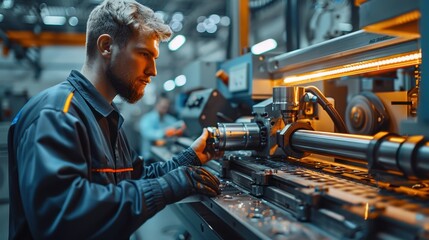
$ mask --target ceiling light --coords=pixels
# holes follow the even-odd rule
[[[179,32],[183,27],[182,23],[178,21],[171,21],[173,22],[169,22],[171,23],[169,24],[171,28],[174,32]]]
[[[197,18],[197,22],[200,23],[205,21],[206,19],[206,17],[204,16],[200,16]]]
[[[209,33],[215,33],[217,30],[217,25],[213,25],[215,24],[211,25],[208,27],[207,27],[206,31]]]
[[[213,23],[218,24],[220,21],[220,16],[216,14],[213,14],[209,16],[209,17]]]
[[[176,77],[174,81],[176,86],[180,87],[186,84],[187,80],[185,75],[180,75]]]
[[[165,91],[171,91],[175,89],[175,82],[173,80],[169,80],[165,82],[163,86]]]
[[[203,23],[201,22],[199,23],[198,24],[196,28],[197,32],[201,33],[205,32],[206,29],[205,28]]]
[[[183,21],[184,17],[182,13],[181,12],[177,12],[173,14],[172,19],[174,21]]]
[[[224,16],[222,17],[221,17],[220,21],[220,25],[225,26],[229,26],[230,24],[230,18],[228,16]]]
[[[78,18],[74,16],[73,16],[69,18],[68,23],[72,26],[76,26],[78,23]]]
[[[186,41],[186,38],[182,35],[178,35],[172,39],[169,43],[168,46],[171,51],[175,51],[181,47]]]
[[[263,41],[259,43],[258,43],[251,47],[251,52],[256,55],[261,54],[265,52],[269,51],[276,48],[277,46],[277,42],[273,39],[268,39]]]
[[[204,29],[209,33],[213,33],[216,32],[217,28],[216,24],[214,22],[211,18],[207,18],[209,19],[204,20],[203,25]]]
[[[13,7],[14,3],[14,1],[12,0],[4,0],[1,6],[3,9],[11,9]]]
[[[203,22],[204,26],[207,28],[215,24],[214,23],[211,19],[207,18],[209,19],[205,19]]]
[[[63,16],[47,16],[43,17],[43,23],[46,25],[64,25],[66,21],[66,18]]]

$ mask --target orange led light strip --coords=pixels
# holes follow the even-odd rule
[[[293,76],[288,76],[283,79],[283,85],[292,85],[308,83],[321,80],[324,80],[365,73],[376,71],[392,69],[420,64],[421,64],[421,52],[410,52],[412,53],[403,54],[372,60],[364,61],[356,63],[344,65],[339,67],[335,67],[307,73]]]

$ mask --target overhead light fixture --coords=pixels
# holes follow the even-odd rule
[[[210,18],[211,20],[214,24],[218,24],[220,23],[220,19],[221,19],[219,15],[215,14],[213,14],[209,16],[209,20]]]
[[[213,24],[212,24],[210,25],[206,28],[206,31],[209,33],[215,33],[217,30],[217,25]]]
[[[14,1],[12,0],[4,0],[1,5],[2,8],[5,9],[11,9],[13,7],[14,3]]]
[[[420,51],[415,51],[417,52],[413,52],[402,54],[371,60],[329,68],[321,70],[293,76],[288,76],[283,79],[283,82],[285,86],[292,85],[301,84],[330,79],[359,74],[377,71],[393,69],[421,64],[421,59],[422,55]]]
[[[256,55],[258,55],[266,52],[276,48],[277,46],[277,42],[273,39],[268,39],[263,41],[259,43],[258,43],[251,47],[251,52]]]
[[[206,29],[205,28],[203,23],[201,22],[197,24],[196,28],[197,32],[201,33],[205,32]]]
[[[169,25],[170,25],[171,29],[175,32],[179,32],[181,29],[182,31],[183,25],[180,21],[171,21]]]
[[[44,16],[43,19],[43,23],[46,25],[64,25],[66,21],[66,17],[62,16]]]
[[[219,28],[220,30],[220,27],[227,26],[231,23],[228,17],[224,16],[222,17],[216,14],[213,14],[208,17],[204,16],[199,16],[197,19],[197,24],[196,28],[197,32],[201,33],[205,33],[206,32],[212,34],[216,33]]]
[[[168,46],[171,51],[175,51],[181,47],[186,41],[186,38],[182,35],[178,35],[172,39],[169,43]]]
[[[229,26],[230,24],[230,18],[228,16],[224,16],[222,17],[221,17],[220,21],[220,25],[225,26]]]
[[[163,85],[165,91],[171,91],[175,89],[175,82],[172,80],[167,80]]]
[[[215,33],[217,30],[217,26],[215,22],[214,22],[212,18],[207,18],[202,22],[203,24],[203,26],[206,32],[207,31],[209,33]]]
[[[77,17],[75,16],[71,16],[73,17],[70,17],[68,21],[69,25],[74,26],[76,26],[77,25],[79,21]]]
[[[174,81],[176,86],[180,87],[186,84],[187,80],[185,75],[180,75],[176,77]]]
[[[178,21],[180,22],[184,20],[184,16],[183,13],[179,12],[175,12],[172,16],[172,20],[174,21]]]

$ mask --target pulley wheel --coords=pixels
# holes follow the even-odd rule
[[[387,110],[378,96],[371,92],[362,92],[351,99],[348,104],[346,110],[345,116],[346,124],[347,128],[350,133],[371,135],[376,133],[382,130],[387,130],[389,123],[389,116]]]

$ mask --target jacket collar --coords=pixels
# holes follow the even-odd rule
[[[124,120],[120,113],[118,108],[114,103],[110,104],[104,98],[87,78],[78,71],[76,70],[72,70],[67,80],[69,81],[71,85],[75,87],[76,89],[83,97],[90,106],[101,115],[106,118],[110,116],[114,111],[115,115],[119,116],[119,127],[121,126]]]

